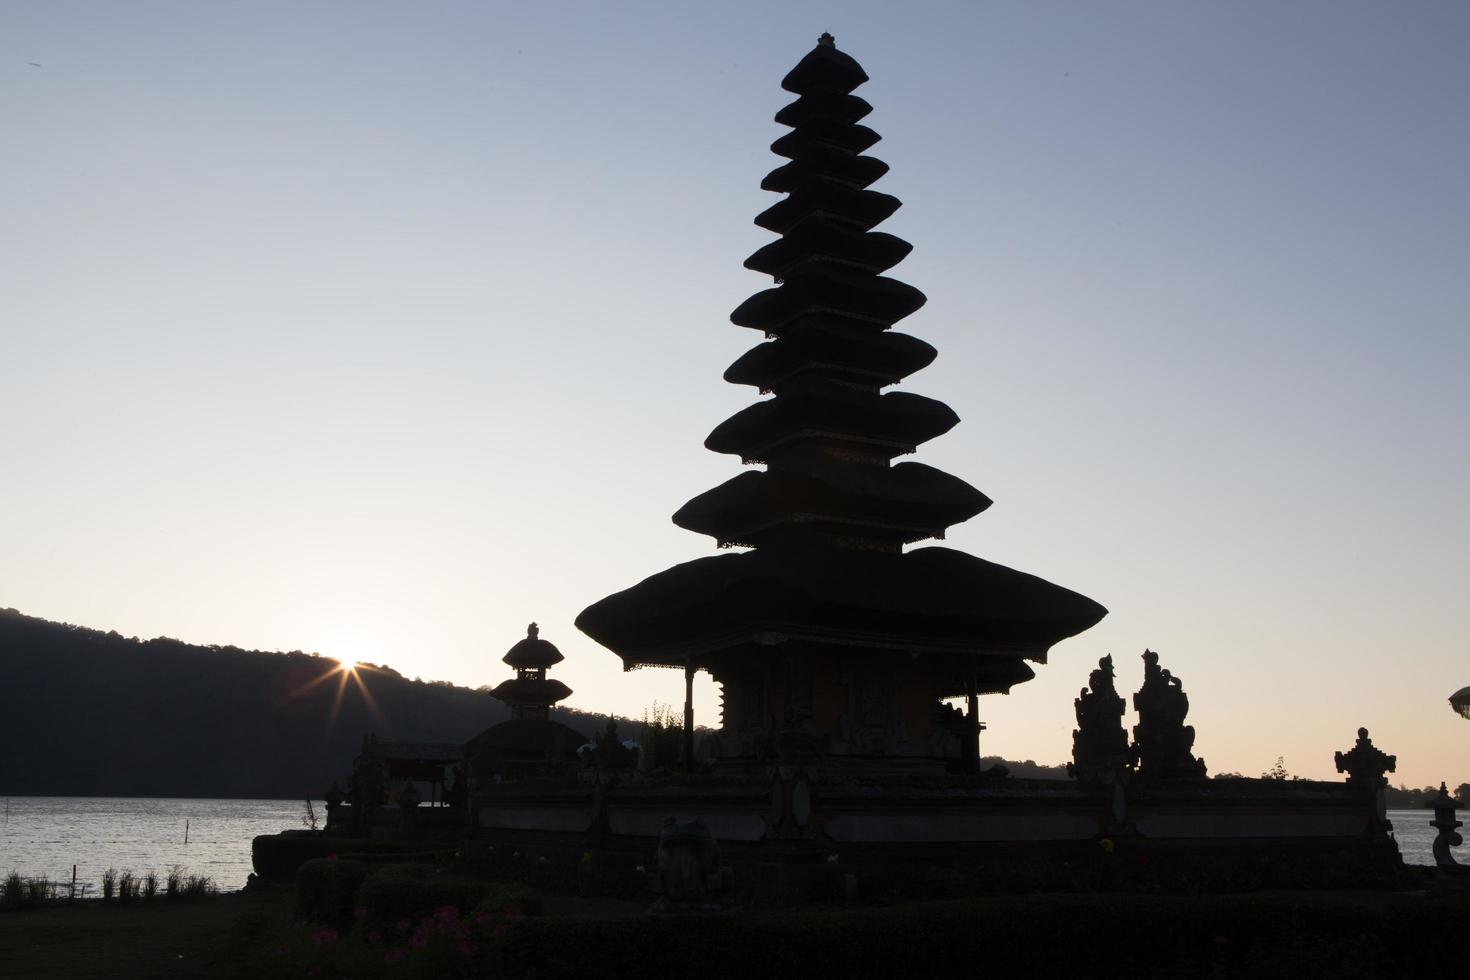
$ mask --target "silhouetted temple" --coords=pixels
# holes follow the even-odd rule
[[[555,645],[540,637],[537,623],[527,626],[527,636],[512,646],[501,660],[516,670],[515,676],[497,685],[490,694],[510,706],[511,718],[485,730],[463,746],[463,756],[468,765],[473,787],[485,781],[556,770],[576,763],[578,749],[589,741],[586,736],[550,718],[550,707],[573,693],[563,682],[546,677],[547,669],[564,660],[563,655]]]
[[[677,565],[583,610],[576,625],[621,656],[625,667],[659,666],[708,671],[723,688],[723,715],[713,754],[730,759],[818,753],[830,758],[966,759],[968,769],[977,757],[975,696],[1004,691],[1035,676],[1027,662],[1045,662],[1049,647],[1096,624],[1107,611],[1090,599],[1033,576],[944,547],[903,548],[933,538],[989,507],[990,500],[970,484],[919,462],[894,462],[957,424],[956,413],[933,398],[888,390],[935,359],[934,347],[891,328],[926,302],[919,290],[882,274],[908,255],[910,244],[873,228],[900,207],[897,198],[869,189],[889,168],[865,152],[880,136],[859,122],[872,108],[852,91],[868,79],[861,67],[825,35],[781,83],[798,97],[774,117],[793,129],[771,145],[787,161],[767,175],[761,187],[788,196],[756,217],[756,224],[782,236],[751,255],[745,265],[777,282],[740,305],[730,319],[767,337],[728,368],[725,379],[773,395],[735,414],[710,433],[706,447],[761,466],[692,499],[673,516],[677,525],[750,550]],[[941,706],[941,698],[968,695],[967,717]]]
[[[1400,866],[1382,791],[1395,762],[1366,738],[1336,757],[1347,782],[1205,777],[1182,683],[1145,650],[1131,744],[1112,656],[1103,656],[1077,698],[1071,781],[1028,780],[998,769],[978,776],[978,696],[1024,683],[1056,642],[1093,626],[1106,612],[1096,602],[1032,576],[930,543],[990,504],[978,490],[929,466],[897,460],[955,425],[955,413],[938,401],[891,389],[935,358],[931,346],[890,328],[925,302],[918,290],[883,275],[909,252],[908,243],[871,229],[898,208],[897,199],[869,189],[887,167],[864,153],[879,137],[860,123],[871,107],[852,92],[867,76],[825,36],[783,81],[798,98],[775,117],[792,129],[772,146],[786,161],[762,185],[787,196],[756,219],[779,236],[746,263],[777,282],[737,308],[731,319],[767,337],[730,367],[725,378],[770,395],[716,427],[706,445],[759,467],[693,499],[674,515],[677,524],[743,550],[677,565],[583,610],[577,626],[621,656],[626,669],[656,665],[685,671],[684,763],[699,773],[673,773],[624,741],[611,721],[594,745],[548,718],[550,706],[571,692],[545,675],[562,655],[532,629],[505,657],[517,675],[493,690],[514,715],[463,746],[468,789],[445,794],[461,808],[422,808],[412,792],[388,805],[376,753],[354,771],[351,802],[330,806],[329,826],[375,836],[467,836],[485,861],[533,861],[549,879],[590,883],[645,874],[662,912],[709,910],[735,892],[747,903],[906,895],[933,897],[978,890],[1236,887],[1243,880],[1270,887],[1382,881]],[[696,761],[688,684],[705,669],[724,687],[723,718]],[[964,713],[948,705],[954,695],[968,696]],[[1435,825],[1453,831],[1452,811]]]

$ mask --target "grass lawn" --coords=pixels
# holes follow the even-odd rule
[[[293,899],[289,890],[263,897],[230,894],[183,902],[140,902],[120,907],[93,903],[0,913],[0,975],[10,980],[26,978],[175,978],[207,976],[228,972],[228,942],[238,920],[246,913],[268,913],[288,906]]]

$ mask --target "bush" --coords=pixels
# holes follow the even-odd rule
[[[298,913],[308,920],[327,923],[338,928],[347,928],[354,919],[355,898],[359,888],[368,875],[368,866],[360,861],[331,858],[311,859],[302,864],[296,876],[296,892]]]
[[[116,891],[118,876],[116,869],[112,868],[108,868],[104,873],[102,877],[102,899],[104,903],[111,902],[116,895]]]
[[[455,875],[429,865],[403,865],[377,868],[363,884],[357,895],[357,909],[369,928],[387,929],[404,920],[414,920],[444,908],[453,908],[463,914],[477,909],[497,913],[512,909],[519,915],[540,915],[545,910],[539,893],[521,883],[490,881]]]
[[[26,883],[19,873],[11,871],[0,885],[0,903],[8,910],[18,909],[24,906],[26,899]]]

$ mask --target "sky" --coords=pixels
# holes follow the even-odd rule
[[[946,401],[963,422],[912,457],[964,478],[996,501],[944,543],[1077,589],[1110,608],[1101,625],[1056,647],[1034,681],[982,702],[985,752],[1055,764],[1069,757],[1074,698],[1100,656],[1113,654],[1124,694],[1140,684],[1145,646],[1184,681],[1200,753],[1212,770],[1335,778],[1331,759],[1366,725],[1409,785],[1470,780],[1470,728],[1445,701],[1470,680],[1470,322],[1470,7],[1447,3],[418,3],[9,2],[0,11],[0,180],[6,189],[0,263],[0,607],[106,630],[385,663],[407,675],[477,686],[508,676],[500,658],[533,619],[561,650],[573,707],[632,716],[683,697],[676,671],[631,671],[571,625],[580,609],[675,563],[715,552],[713,542],[672,526],[675,509],[741,468],[701,446],[711,428],[759,396],[720,377],[760,336],[727,322],[733,307],[770,283],[740,264],[771,237],[750,220],[777,199],[757,186],[773,166],[781,78],[826,30],[866,68],[885,190],[905,203],[882,227],[916,246],[891,274],[924,290],[930,303],[900,326],[941,351],[904,389]],[[716,691],[701,675],[696,720],[716,721]]]

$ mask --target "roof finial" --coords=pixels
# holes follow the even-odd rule
[[[538,639],[539,630],[538,626],[534,621],[527,626],[527,635],[528,639]]]
[[[835,47],[835,38],[831,33],[825,32],[820,35],[818,42],[818,46],[824,46]]]

